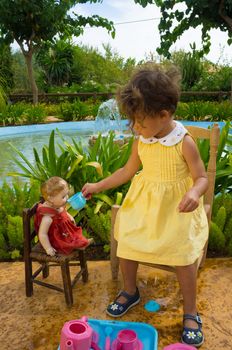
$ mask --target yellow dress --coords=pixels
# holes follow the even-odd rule
[[[139,174],[135,176],[117,216],[115,226],[115,237],[118,242],[117,256],[130,260],[176,266],[184,266],[194,263],[201,254],[208,237],[208,225],[206,216],[203,205],[203,198],[200,198],[200,203],[197,209],[192,212],[186,213],[179,213],[178,206],[185,193],[192,187],[192,179],[190,175],[188,167],[182,155],[182,148],[183,138],[187,131],[183,126],[180,128],[183,132],[178,134],[178,128],[164,139],[160,142],[153,141],[152,139],[150,145],[146,140],[146,144],[140,139],[138,143],[138,152],[143,166],[143,170]]]

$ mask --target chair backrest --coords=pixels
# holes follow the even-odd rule
[[[209,139],[210,146],[209,155],[209,160],[207,168],[207,173],[208,177],[209,185],[208,189],[204,196],[204,203],[208,205],[209,205],[209,218],[211,218],[212,208],[214,196],[215,181],[216,175],[216,168],[217,152],[219,141],[220,133],[220,129],[218,125],[219,124],[214,124],[212,128],[210,129],[203,128],[194,126],[186,126],[186,128],[193,137],[195,140],[200,139]]]
[[[34,226],[31,225],[31,220],[34,216],[36,212],[37,208],[37,207],[39,203],[37,203],[31,208],[25,208],[23,211],[23,222],[24,242],[24,257],[26,253],[27,254],[30,254],[31,250],[32,242],[35,237],[37,234],[35,230],[34,231]]]

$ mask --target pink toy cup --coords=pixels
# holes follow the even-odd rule
[[[83,320],[74,320],[72,321],[66,322],[63,327],[61,333],[60,350],[90,350],[93,336],[93,330],[89,325],[88,323]]]
[[[137,335],[133,330],[126,329],[119,331],[116,341],[116,350],[139,350],[139,343]]]

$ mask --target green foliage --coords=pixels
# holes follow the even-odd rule
[[[200,53],[196,50],[196,46],[195,43],[191,45],[190,46],[192,50],[191,52],[177,51],[173,53],[170,62],[177,66],[180,70],[182,75],[181,86],[182,84],[182,90],[191,90],[191,89],[200,79],[203,72],[203,66],[202,59]]]
[[[21,216],[17,216],[11,217],[13,216],[9,215],[7,217],[8,222],[7,233],[8,239],[9,237],[9,242],[10,248],[19,250],[22,248],[23,242],[23,233],[22,218]]]
[[[222,232],[224,229],[226,218],[226,211],[225,207],[221,206],[215,218],[215,223]]]
[[[1,116],[1,112],[5,109],[6,105],[6,94],[4,88],[6,85],[6,81],[2,75],[0,73],[0,118]]]
[[[45,107],[41,104],[34,105],[27,103],[20,102],[13,105],[7,105],[1,110],[0,108],[0,124],[4,125],[33,124],[39,123],[43,122],[44,118],[46,115],[45,111]]]
[[[232,195],[227,193],[223,194],[217,195],[214,201],[212,213],[212,220],[210,228],[209,241],[209,248],[214,251],[222,253],[226,253],[230,256],[232,256],[232,216],[231,218],[232,212]]]
[[[175,114],[178,118],[183,120],[208,120],[212,121],[231,120],[232,118],[232,105],[230,101],[225,101],[220,103],[216,102],[204,101],[197,101],[195,102],[189,102],[187,103],[183,102],[179,102],[177,109]]]
[[[216,194],[226,192],[232,192],[232,154],[230,150],[232,142],[232,137],[230,132],[231,128],[231,123],[227,122],[220,132],[220,137],[217,155],[216,174],[215,188],[214,193]],[[209,160],[209,140],[200,140],[198,143],[199,149],[201,156],[206,168],[207,168]]]
[[[43,78],[46,85],[55,85],[60,86],[64,84],[69,82],[71,73],[71,68],[73,64],[73,47],[70,42],[67,42],[63,40],[57,40],[53,43],[46,42],[38,53],[36,57],[37,62],[42,69],[43,74]]]
[[[59,114],[63,120],[67,121],[71,121],[71,120],[75,121],[82,120],[87,116],[96,116],[100,103],[96,103],[94,104],[86,101],[84,102],[79,99],[76,99],[73,103],[65,102],[60,104],[59,106],[60,110]]]
[[[65,145],[61,150],[68,152],[72,160],[72,164],[75,164],[75,160],[78,155],[82,155],[83,158],[79,166],[74,169],[69,178],[69,182],[74,186],[75,191],[79,191],[82,187],[84,183],[89,182],[95,182],[107,176],[108,176],[121,167],[126,163],[130,155],[133,138],[129,139],[129,143],[127,143],[122,146],[114,142],[114,134],[112,131],[107,137],[103,137],[100,133],[99,135],[94,143],[88,147],[84,146],[82,142],[77,142],[72,138],[72,144],[68,142],[61,136]],[[115,193],[116,189],[107,191],[107,194]],[[96,170],[97,168],[97,164],[101,164],[101,169]],[[120,187],[118,190],[121,191]]]
[[[26,92],[30,92],[30,84],[28,76],[26,63],[23,54],[19,51],[17,51],[12,54],[13,65],[12,65],[14,80],[14,87],[13,92],[18,93]],[[38,67],[34,67],[36,71],[36,69]]]
[[[201,76],[198,82],[196,82],[192,89],[192,90],[197,91],[231,91],[232,67],[228,65],[223,66],[212,64],[207,68],[203,69]]]
[[[5,91],[9,92],[9,90],[13,88],[14,84],[13,77],[12,63],[13,63],[10,46],[3,43],[1,44],[0,42],[0,76],[2,76],[4,78],[5,82],[4,87]]]
[[[232,28],[231,24],[232,16],[232,11],[231,0],[220,1],[202,0],[182,0],[178,1],[168,0],[163,1],[159,0],[133,0],[144,7],[145,7],[149,4],[155,3],[160,9],[161,13],[161,17],[159,25],[159,29],[161,37],[161,45],[157,52],[166,56],[170,56],[169,50],[172,44],[176,42],[183,33],[190,28],[195,28],[198,26],[202,26],[202,35],[203,49],[205,53],[208,53],[210,48],[210,39],[209,30],[218,28],[222,31],[227,32],[229,37],[228,44],[232,44]],[[175,5],[179,3],[185,5],[183,10],[179,10]]]
[[[130,58],[126,60],[124,58],[120,57],[118,53],[113,51],[109,45],[103,45],[105,52],[104,54],[100,54],[97,49],[86,47],[88,46],[74,46],[74,60],[72,70],[72,83],[77,83],[80,87],[77,91],[88,92],[93,91],[97,92],[114,91],[119,84],[125,84],[128,80],[131,73],[135,66],[135,60]]]
[[[24,207],[30,207],[39,200],[40,194],[39,185],[35,183],[28,184],[24,184],[17,180],[10,185],[7,183],[5,181],[0,189],[0,223],[1,221],[0,230],[0,259],[12,259],[20,257],[22,254],[23,249],[22,226],[22,212]]]
[[[222,252],[224,251],[225,245],[225,237],[223,233],[217,225],[213,222],[211,222],[209,238],[209,249],[213,251]]]
[[[109,243],[110,238],[111,220],[111,211],[109,210],[104,213],[102,212],[98,213],[98,215],[94,214],[93,208],[89,207],[85,210],[86,217],[85,215],[85,223],[84,227],[86,228],[87,232],[92,232],[88,234],[96,239],[94,241],[106,244]]]

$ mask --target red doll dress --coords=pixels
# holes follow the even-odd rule
[[[74,250],[78,248],[82,248],[88,245],[89,243],[88,239],[83,236],[81,227],[77,226],[72,222],[65,209],[61,212],[59,212],[55,209],[47,207],[45,207],[41,204],[39,204],[34,219],[35,229],[38,234],[40,224],[44,215],[50,215],[53,221],[50,226],[48,233],[49,240],[52,247],[56,249],[58,253],[60,253],[68,255]]]

